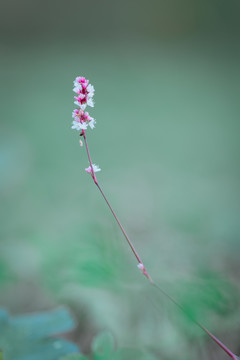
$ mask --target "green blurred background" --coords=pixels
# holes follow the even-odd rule
[[[80,147],[78,133],[71,130],[73,103],[72,81],[78,75],[86,76],[95,87],[95,108],[88,111],[97,121],[96,130],[86,132],[93,160],[102,170],[98,179],[154,279],[236,352],[240,353],[239,249],[240,221],[239,117],[240,3],[236,0],[167,0],[121,0],[72,0],[68,1],[6,0],[1,3],[0,22],[1,46],[1,77],[0,186],[1,192],[0,303],[14,314],[50,308],[60,304],[68,304],[79,324],[73,337],[87,354],[93,334],[105,329],[112,331],[119,345],[148,348],[161,359],[226,359],[225,355],[161,295],[153,292],[138,272],[135,261],[106,205],[84,169],[88,164],[85,149]]]

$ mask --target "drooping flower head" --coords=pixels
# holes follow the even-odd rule
[[[79,106],[81,110],[85,110],[86,106],[94,107],[93,97],[95,92],[94,88],[85,77],[78,76],[74,81],[74,86],[73,91],[78,95],[74,97],[76,101],[74,103]]]

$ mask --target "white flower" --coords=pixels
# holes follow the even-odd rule
[[[91,119],[88,125],[89,125],[91,129],[95,128],[95,126],[96,122],[94,118],[91,118]]]
[[[79,104],[80,109],[84,111],[86,108],[87,104]]]
[[[95,90],[93,85],[89,84],[87,87],[88,96],[91,97],[95,96],[94,95]]]
[[[74,104],[80,107],[80,109],[84,111],[87,105],[88,104],[82,104],[77,101],[74,101]]]
[[[85,77],[77,76],[73,83],[74,85],[73,91],[76,93],[74,104],[78,106],[78,109],[76,109],[72,112],[72,116],[74,120],[72,124],[72,129],[81,130],[87,130],[88,124],[92,130],[95,126],[95,122],[96,123],[95,119],[91,118],[87,112],[84,112],[87,106],[94,107],[94,103],[93,98],[95,90],[94,88]]]
[[[81,84],[77,83],[74,83],[74,86],[73,91],[76,93],[80,93],[82,91],[82,87]]]
[[[72,129],[75,129],[79,131],[80,130],[86,130],[87,128],[87,123],[82,123],[74,120],[72,123]]]
[[[93,169],[94,173],[97,172],[101,171],[101,170],[98,165],[92,164]],[[92,169],[90,165],[89,167],[84,170],[88,173],[91,173],[92,171]]]
[[[87,105],[91,107],[94,107],[94,103],[92,98],[90,97],[88,97],[87,100]]]

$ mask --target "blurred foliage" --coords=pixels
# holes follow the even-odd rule
[[[77,354],[72,354],[74,355],[69,355],[62,358],[59,360],[88,360],[88,358],[83,355]]]
[[[91,1],[73,0],[69,2],[23,1],[4,2],[0,16],[1,38],[1,68],[0,194],[1,207],[0,246],[0,303],[10,311],[20,313],[49,308],[59,303],[70,304],[78,320],[78,335],[75,341],[89,351],[95,333],[107,328],[118,338],[121,356],[143,357],[135,348],[152,348],[164,359],[192,360],[213,358],[203,334],[192,325],[160,294],[150,289],[138,272],[135,261],[103,200],[84,170],[88,164],[85,150],[80,148],[78,134],[70,129],[73,104],[72,81],[77,75],[85,75],[96,88],[95,107],[89,114],[97,119],[96,129],[87,133],[92,158],[103,170],[97,177],[153,277],[160,285],[181,302],[191,316],[195,316],[214,332],[218,331],[223,339],[237,347],[239,335],[240,302],[239,297],[240,204],[239,85],[239,2],[234,0],[228,2],[212,0],[156,1]]]
[[[39,360],[43,359],[50,360],[57,360],[61,356],[69,353],[78,352],[78,347],[72,343],[61,338],[51,336],[64,332],[68,332],[74,329],[75,325],[68,310],[64,308],[57,308],[59,309],[50,310],[43,312],[25,315],[21,315],[10,317],[6,311],[2,309],[0,312],[0,346],[2,350],[4,360]]]
[[[108,333],[106,332],[99,335],[93,340],[92,347],[92,351],[94,355],[94,359],[96,360],[111,359],[114,349],[114,340],[111,333]]]
[[[68,355],[60,360],[85,360],[89,359],[96,360],[128,360],[132,359],[147,360],[158,360],[155,356],[149,352],[145,350],[138,349],[122,348],[115,349],[114,339],[111,333],[107,332],[103,332],[98,335],[93,339],[92,348],[92,352],[89,358],[81,355]]]
[[[0,261],[0,287],[7,283],[7,284],[11,282],[16,278],[10,268],[8,263],[6,262],[1,261],[1,258]]]
[[[126,271],[129,261],[127,256],[111,238],[108,234],[104,234],[101,228],[93,225],[88,226],[96,236],[91,236],[87,227],[82,227],[81,232],[81,237],[82,241],[70,241],[71,245],[69,247],[69,241],[62,243],[60,248],[56,251],[55,245],[47,247],[46,251],[43,255],[42,273],[47,284],[52,289],[57,292],[62,291],[64,285],[78,283],[82,286],[93,287],[113,287],[116,291],[119,282],[126,278]]]
[[[198,279],[187,281],[181,281],[175,286],[175,290],[178,294],[178,298],[182,305],[188,311],[190,316],[200,318],[205,322],[211,313],[221,314],[224,316],[231,314],[238,305],[237,297],[238,299],[238,292],[235,286],[229,282],[226,278],[220,276],[219,274],[209,272],[197,277]]]

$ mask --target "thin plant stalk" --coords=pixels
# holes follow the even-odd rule
[[[90,154],[85,132],[83,129],[79,136],[83,136],[86,148],[87,154],[91,169],[91,175],[95,184],[98,188],[108,206],[119,226],[126,240],[138,262],[138,266],[139,268],[149,281],[152,286],[153,286],[161,292],[172,302],[189,318],[209,336],[220,348],[234,360],[239,360],[240,358],[238,357],[214,335],[204,326],[188,314],[184,308],[171,296],[157,284],[153,280],[146,269],[138,253],[129,237],[123,227],[115,212],[109,202],[105,194],[99,184],[96,175],[94,171],[93,165]]]

